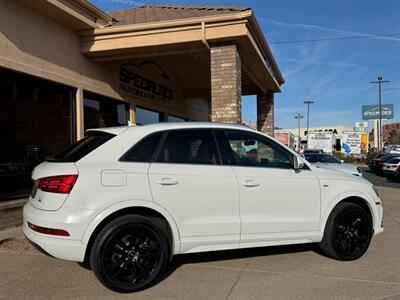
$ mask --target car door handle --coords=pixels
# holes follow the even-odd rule
[[[172,185],[176,185],[178,184],[178,180],[171,178],[164,178],[160,180],[157,183],[161,185],[171,186]]]
[[[256,187],[260,185],[260,183],[253,180],[247,180],[243,182],[242,185],[246,187]]]

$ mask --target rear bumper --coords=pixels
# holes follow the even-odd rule
[[[85,256],[86,245],[82,244],[82,239],[84,232],[96,211],[80,209],[73,209],[63,208],[57,211],[46,211],[35,208],[28,202],[23,209],[23,231],[28,240],[35,244],[51,256],[62,259],[67,260],[82,262]],[[57,236],[39,233],[28,227],[28,222],[38,226],[49,228],[60,229],[66,230],[71,235],[67,237]]]
[[[57,238],[55,237],[51,237],[40,234],[33,231],[26,226],[26,222],[24,222],[23,229],[24,234],[26,238],[36,245],[45,252],[51,256],[61,259],[80,262],[83,262],[85,257],[86,246],[81,243],[81,241],[77,241]]]

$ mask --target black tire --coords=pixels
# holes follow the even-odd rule
[[[112,221],[103,228],[97,236],[93,244],[90,255],[90,265],[96,276],[104,286],[114,291],[124,293],[128,293],[142,290],[156,283],[163,271],[169,260],[170,251],[170,247],[168,242],[166,225],[164,221],[155,217],[145,217],[133,214],[129,214],[118,218]]]
[[[368,248],[373,234],[373,229],[371,217],[365,209],[357,204],[346,202],[341,202],[334,208],[329,217],[326,224],[323,238],[319,245],[322,251],[329,257],[339,260],[355,260],[364,255]]]

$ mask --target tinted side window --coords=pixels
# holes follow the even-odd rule
[[[98,131],[89,131],[87,136],[73,144],[69,146],[57,154],[52,157],[46,161],[63,162],[76,162],[109,140],[115,136],[115,135],[104,132]]]
[[[150,162],[162,136],[162,133],[156,133],[148,136],[144,138],[140,141],[124,155],[121,159],[121,161],[142,162]]]
[[[215,165],[220,164],[220,159],[216,143],[213,134],[211,130],[177,130],[168,132],[168,134],[164,143],[156,160],[158,162],[184,164],[208,164]]]
[[[254,134],[238,131],[225,131],[228,144],[226,146],[229,156],[233,157],[234,164],[241,166],[259,167],[282,168],[292,168],[292,164],[290,154],[277,144],[262,137]]]

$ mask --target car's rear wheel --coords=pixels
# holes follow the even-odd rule
[[[354,260],[359,258],[364,255],[368,248],[373,234],[373,229],[371,217],[364,208],[354,203],[342,202],[335,207],[329,217],[325,228],[323,240],[320,243],[320,247],[326,255],[339,260]]]
[[[130,214],[132,215],[126,215],[114,220],[104,227],[97,236],[93,245],[90,256],[90,264],[97,278],[107,287],[114,291],[127,293],[138,291],[150,286],[155,283],[161,274],[168,261],[169,255],[169,246],[165,227],[160,219],[153,217],[146,217]]]

